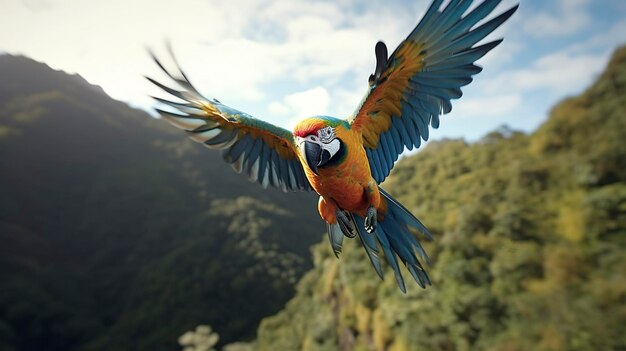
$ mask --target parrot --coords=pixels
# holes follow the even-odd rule
[[[327,116],[315,116],[303,119],[291,131],[269,123],[226,105],[214,98],[206,98],[193,86],[168,45],[174,68],[168,69],[150,49],[150,56],[171,82],[167,85],[146,77],[151,82],[168,94],[169,99],[153,96],[160,118],[183,130],[191,139],[213,150],[219,150],[224,161],[234,169],[265,188],[272,186],[286,191],[313,191],[319,196],[318,209],[321,219],[326,222],[328,238],[333,253],[339,258],[345,239],[358,237],[377,276],[384,278],[380,257],[384,255],[400,290],[406,294],[406,287],[401,270],[401,263],[421,288],[432,284],[423,264],[432,264],[420,241],[432,239],[432,235],[421,221],[380,186],[404,150],[416,148],[429,139],[429,128],[438,129],[441,115],[452,112],[451,100],[462,97],[461,88],[469,84],[482,68],[474,63],[501,43],[502,39],[477,44],[513,15],[519,4],[478,25],[492,13],[501,0],[484,0],[470,10],[474,0],[451,0],[444,5],[444,0],[433,0],[418,24],[389,56],[386,44],[380,41],[375,44],[375,69],[368,79],[366,94],[353,114],[344,119]]]

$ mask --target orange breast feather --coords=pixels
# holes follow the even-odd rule
[[[346,152],[343,160],[335,165],[318,169],[319,176],[311,172],[307,168],[307,175],[312,186],[320,195],[333,200],[343,209],[348,211],[359,212],[365,211],[369,205],[366,198],[365,190],[372,179],[368,161],[362,143],[362,139],[360,133],[346,129],[342,126],[336,127],[336,135],[344,144]]]

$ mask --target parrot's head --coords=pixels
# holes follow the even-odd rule
[[[314,173],[319,175],[318,169],[331,165],[340,160],[345,152],[345,147],[342,141],[337,134],[338,128],[342,128],[343,121],[338,119],[327,117],[313,117],[301,121],[294,129],[295,140],[302,159]]]

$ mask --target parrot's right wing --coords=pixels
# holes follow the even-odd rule
[[[289,131],[258,119],[222,104],[215,99],[210,100],[202,96],[192,85],[172,56],[177,68],[174,72],[167,70],[151,52],[152,57],[158,66],[179,86],[180,90],[170,88],[150,78],[148,80],[179,100],[179,102],[154,97],[155,100],[172,108],[177,112],[156,109],[163,119],[175,126],[186,131],[189,137],[211,149],[221,150],[224,161],[231,164],[232,168],[239,173],[245,173],[251,181],[259,182],[264,188],[270,185],[280,188],[284,191],[291,190],[299,190],[308,191],[312,190],[298,157],[293,134]]]

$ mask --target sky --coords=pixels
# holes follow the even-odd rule
[[[152,48],[167,64],[166,40],[171,42],[178,59],[193,83],[204,95],[257,117],[289,129],[301,118],[314,115],[327,115],[344,118],[352,114],[366,91],[368,77],[375,67],[374,45],[379,40],[385,41],[391,52],[412,30],[426,10],[431,0],[321,1],[287,0],[185,0],[173,1],[151,0],[124,1],[42,0],[0,0],[0,52],[24,55],[70,73],[78,73],[93,84],[100,85],[111,97],[149,111],[154,105],[148,95],[163,95],[142,77],[147,75],[162,81],[166,78],[149,58],[146,48]],[[626,0],[504,0],[493,13],[498,14],[519,2],[521,7],[512,18],[482,42],[504,38],[504,42],[477,63],[485,68],[464,91],[464,96],[453,104],[452,112],[443,117],[440,128],[431,133],[431,139],[462,138],[474,141],[502,125],[528,132],[534,130],[547,118],[550,108],[561,99],[582,92],[602,72],[615,48],[626,43]]]

